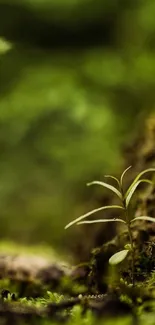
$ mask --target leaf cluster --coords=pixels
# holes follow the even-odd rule
[[[155,218],[147,216],[140,216],[129,219],[128,213],[129,205],[134,194],[138,186],[142,183],[147,183],[153,185],[153,182],[145,178],[141,178],[143,175],[149,172],[155,172],[155,168],[150,168],[146,169],[138,174],[126,191],[124,192],[123,180],[126,173],[131,167],[130,165],[128,168],[124,170],[124,171],[119,179],[111,175],[105,175],[106,178],[110,178],[116,182],[116,186],[111,185],[111,184],[99,181],[94,181],[87,184],[89,186],[94,185],[98,185],[108,189],[112,191],[118,197],[120,201],[120,205],[113,205],[103,206],[99,208],[93,210],[77,218],[65,226],[65,230],[75,224],[77,225],[86,224],[100,223],[107,222],[119,222],[124,223],[127,227],[130,234],[130,224],[138,220],[144,220],[148,221],[155,222]],[[118,217],[120,218],[113,218],[109,219],[103,218],[104,219],[87,220],[83,220],[94,214],[103,210],[107,210],[108,209],[114,209],[123,210],[124,214],[123,213],[124,218]],[[129,249],[129,247],[115,254],[110,258],[109,263],[113,265],[121,262],[127,255],[130,250],[134,250],[131,244]],[[129,243],[132,244],[132,238]]]

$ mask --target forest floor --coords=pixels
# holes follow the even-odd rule
[[[39,324],[43,325],[64,323],[76,325],[81,324],[95,325],[96,323],[109,325],[116,324],[121,325],[138,324],[155,325],[155,271],[153,271],[154,266],[153,245],[146,248],[146,243],[142,248],[140,269],[137,262],[136,272],[137,271],[135,288],[130,283],[130,260],[121,268],[107,274],[105,271],[105,254],[108,258],[107,252],[111,253],[111,246],[115,243],[117,246],[118,235],[114,240],[93,251],[91,259],[88,263],[84,263],[73,267],[63,261],[48,247],[40,248],[42,247],[22,247],[12,243],[1,243],[0,250],[0,324]],[[107,275],[102,278],[102,272]]]

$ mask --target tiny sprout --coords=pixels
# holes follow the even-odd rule
[[[131,243],[130,245],[129,243],[125,245],[124,248],[130,251],[131,251]]]
[[[141,216],[133,218],[130,218],[129,213],[129,205],[134,194],[137,188],[141,183],[145,183],[153,185],[153,182],[148,179],[140,178],[145,174],[149,172],[155,172],[155,168],[150,168],[146,169],[138,174],[129,187],[124,193],[123,183],[125,175],[131,167],[130,165],[127,169],[126,168],[119,179],[110,175],[105,175],[106,178],[111,178],[116,182],[116,186],[111,185],[107,183],[99,181],[94,181],[87,184],[88,186],[95,185],[99,185],[112,191],[117,196],[120,201],[120,205],[113,205],[105,206],[92,210],[81,216],[77,218],[65,226],[65,230],[66,229],[75,224],[77,225],[86,224],[100,223],[105,222],[120,222],[125,224],[127,228],[129,236],[130,243],[126,245],[124,250],[116,253],[108,260],[111,265],[116,265],[120,263],[127,257],[128,253],[131,253],[132,259],[132,285],[134,285],[134,258],[135,252],[132,235],[131,226],[132,223],[138,220],[144,220],[152,222],[155,222],[155,218],[147,216]],[[98,212],[103,210],[103,211],[109,209],[113,209],[122,210],[124,218],[102,219],[88,220],[84,220],[88,217]]]

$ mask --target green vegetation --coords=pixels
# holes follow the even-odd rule
[[[125,224],[127,228],[129,237],[130,244],[126,244],[126,248],[110,257],[109,263],[112,265],[118,264],[124,260],[130,251],[132,255],[132,284],[135,284],[134,276],[135,250],[132,237],[132,232],[131,227],[132,223],[138,220],[145,220],[155,222],[155,218],[147,216],[137,216],[139,217],[130,216],[129,205],[132,197],[137,187],[142,183],[148,183],[152,185],[154,183],[147,179],[139,179],[146,173],[151,172],[155,172],[155,168],[150,168],[145,170],[138,174],[138,175],[134,180],[127,190],[124,193],[123,179],[125,174],[131,167],[130,165],[122,174],[120,180],[113,176],[109,175],[104,176],[113,179],[117,184],[117,188],[107,183],[98,181],[94,181],[87,185],[99,185],[109,189],[110,190],[115,193],[121,202],[121,205],[114,205],[104,206],[97,209],[91,211],[77,218],[68,224],[65,228],[66,229],[75,224],[79,225],[84,224],[89,224],[107,222],[120,222]],[[82,220],[98,212],[107,209],[119,209],[123,210],[124,214],[124,219],[120,218],[100,219],[91,220],[83,221]],[[132,214],[133,216],[133,211]]]
[[[150,222],[155,220],[155,195],[153,186],[138,186],[153,183],[143,177],[146,171],[154,172],[155,162],[155,52],[155,1],[149,0],[0,0],[0,236],[0,324],[39,324],[43,325],[64,323],[76,325],[114,324],[121,325],[154,325],[155,302],[155,248],[155,224]],[[81,227],[74,227],[64,232],[64,226],[75,223],[85,224]],[[107,176],[113,183],[102,182],[102,176],[108,172],[117,176]],[[91,179],[99,180],[92,183],[89,193],[83,185]],[[119,179],[120,172],[130,165],[134,166],[128,174],[126,169]],[[84,219],[98,212],[98,220]],[[103,211],[106,219],[99,218]]]
[[[29,243],[41,241],[62,248],[70,246],[70,233],[64,233],[63,226],[70,220],[100,201],[100,192],[95,188],[90,200],[82,184],[93,178],[100,179],[105,172],[113,173],[122,171],[124,160],[122,153],[122,148],[132,141],[141,128],[145,119],[154,108],[154,94],[155,82],[154,78],[155,64],[154,48],[155,14],[154,1],[150,0],[111,1],[107,0],[77,0],[53,0],[49,1],[39,0],[0,0],[0,159],[0,187],[1,236],[22,242]],[[75,228],[73,235],[78,244],[81,237]]]

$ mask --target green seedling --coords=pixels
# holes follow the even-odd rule
[[[134,260],[135,250],[132,235],[131,226],[135,221],[140,220],[146,220],[151,222],[155,222],[155,218],[147,216],[131,217],[129,213],[129,206],[134,193],[139,185],[142,183],[147,183],[153,185],[153,182],[148,179],[140,178],[146,173],[151,172],[155,172],[155,168],[150,168],[145,170],[138,174],[138,175],[134,180],[126,191],[124,191],[123,180],[126,173],[131,167],[131,166],[125,169],[120,178],[120,180],[115,177],[110,175],[106,175],[105,177],[113,179],[116,183],[116,187],[107,183],[99,181],[94,181],[87,184],[88,186],[93,185],[99,185],[110,190],[117,195],[120,201],[120,205],[113,205],[103,206],[99,208],[93,210],[73,220],[73,221],[66,225],[65,229],[66,229],[75,224],[77,225],[86,224],[100,223],[111,222],[120,222],[125,224],[127,228],[129,237],[130,243],[126,245],[124,249],[112,255],[108,262],[112,265],[116,265],[120,263],[125,259],[130,251],[132,258],[132,283],[134,286]],[[123,212],[123,217],[116,218],[110,219],[106,219],[84,220],[88,217],[98,212],[104,210],[108,209],[117,209]]]

